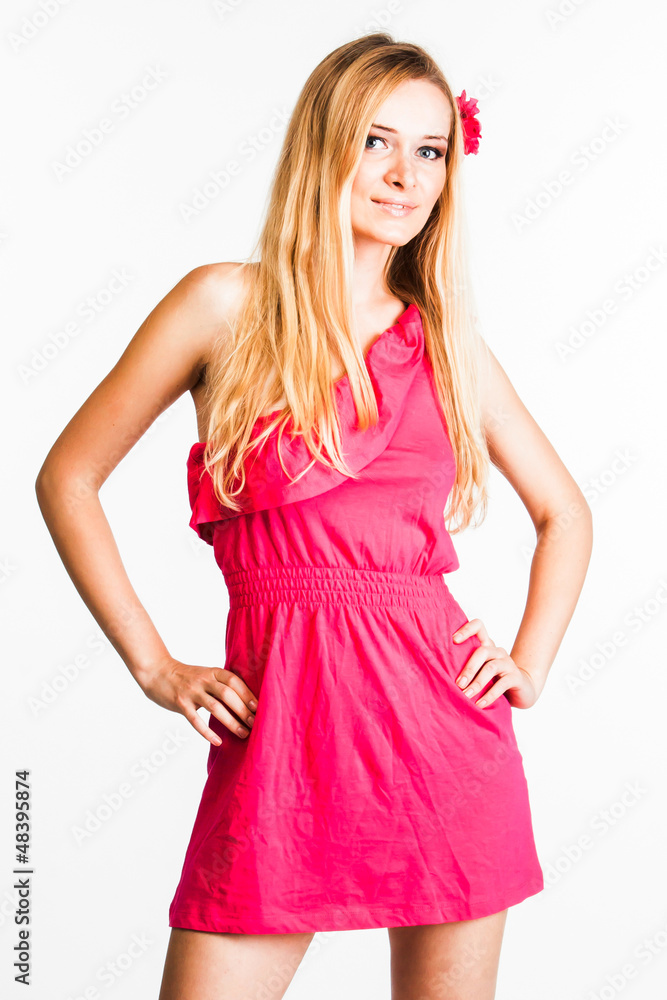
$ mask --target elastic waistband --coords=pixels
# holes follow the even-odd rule
[[[305,566],[282,566],[278,567],[265,567],[234,571],[225,575],[230,601],[230,609],[265,604],[285,603],[302,606],[333,605],[352,605],[441,607],[450,593],[442,574],[422,575],[365,569]]]

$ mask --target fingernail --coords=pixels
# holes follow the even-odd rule
[[[255,709],[257,708],[257,702],[253,700],[250,700],[249,704],[250,708],[254,710]]]

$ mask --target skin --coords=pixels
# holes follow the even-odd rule
[[[188,273],[153,309],[110,372],[79,409],[53,445],[36,479],[39,506],[63,563],[82,598],[147,697],[168,710],[182,714],[203,738],[217,745],[218,737],[197,712],[203,707],[242,740],[249,734],[258,695],[234,672],[183,662],[171,655],[130,583],[98,496],[101,485],[156,418],[186,391],[192,392],[200,440],[205,440],[206,424],[201,376],[225,317],[232,316],[252,270],[227,262],[199,267]],[[479,618],[466,623],[454,639],[476,634],[482,644],[469,658],[459,680],[468,679],[466,691],[472,698],[491,677],[496,679],[485,695],[486,704],[503,695],[518,709],[534,705],[574,610],[589,561],[592,542],[591,513],[579,488],[518,396],[493,353],[482,390],[484,427],[492,459],[523,501],[538,534],[525,610],[511,652],[495,645]],[[363,352],[405,309],[382,285],[382,272],[390,247],[406,243],[423,227],[445,181],[445,140],[424,139],[428,135],[448,135],[452,113],[442,92],[423,80],[401,84],[378,110],[372,127],[354,183],[351,210],[355,244],[354,300],[357,336]],[[283,996],[314,934],[239,935],[172,928],[159,1000],[231,1000],[258,995],[274,1000]],[[388,929],[391,951],[392,1000],[493,1000],[500,948],[507,912],[503,911],[475,920]],[[418,207],[404,218],[392,218],[376,205],[385,198],[410,200]]]

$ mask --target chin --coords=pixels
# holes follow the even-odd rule
[[[358,234],[360,238],[367,240],[372,240],[382,244],[393,246],[403,246],[416,236],[418,231],[413,227],[401,229],[397,226],[394,227],[388,226],[385,227],[375,227],[370,230],[364,231]]]
[[[391,246],[402,246],[408,243],[418,233],[411,231],[400,234],[378,234],[377,238],[378,242],[381,242]]]

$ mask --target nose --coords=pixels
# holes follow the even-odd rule
[[[410,152],[397,150],[388,165],[386,177],[387,182],[393,186],[397,185],[405,190],[412,189],[415,185],[415,169]]]

